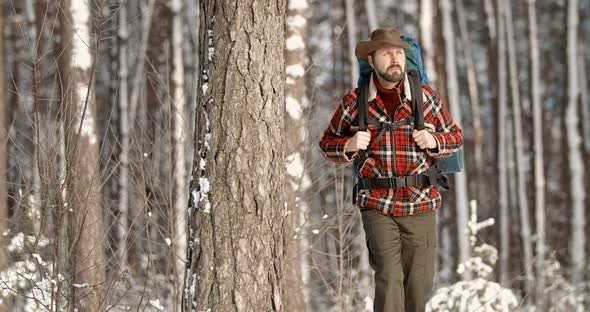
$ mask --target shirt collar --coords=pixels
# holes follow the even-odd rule
[[[369,87],[368,94],[368,101],[370,102],[376,98],[377,92],[377,88],[375,84],[374,75],[375,74],[371,74],[370,77]],[[409,82],[407,75],[408,74],[404,74],[403,83],[403,90],[405,97],[408,101],[412,100]]]

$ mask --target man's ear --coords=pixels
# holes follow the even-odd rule
[[[370,66],[374,69],[374,66],[372,56],[370,53],[367,57],[367,60]]]

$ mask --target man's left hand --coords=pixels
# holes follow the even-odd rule
[[[414,130],[412,134],[414,140],[418,145],[421,149],[434,149],[437,147],[437,143],[434,137],[428,130],[424,129],[422,130]]]

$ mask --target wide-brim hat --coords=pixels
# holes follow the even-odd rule
[[[375,30],[371,33],[370,40],[357,43],[356,47],[355,52],[356,57],[360,59],[367,60],[369,54],[381,48],[386,47],[399,47],[406,50],[411,46],[402,41],[400,31],[394,28],[381,28]]]

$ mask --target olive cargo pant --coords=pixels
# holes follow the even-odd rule
[[[367,247],[369,251],[369,262],[374,271],[375,284],[374,312],[416,312],[425,311],[425,306],[431,295],[434,273],[434,261],[436,241],[436,211],[407,216],[397,216],[385,215],[374,209],[362,209],[361,213],[363,226],[365,233]]]

